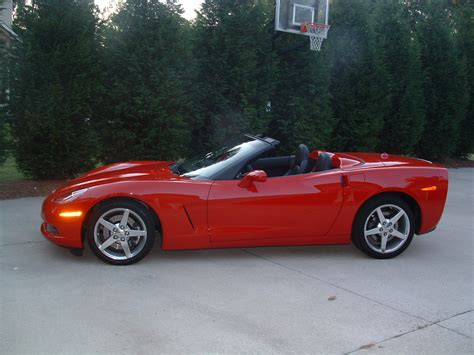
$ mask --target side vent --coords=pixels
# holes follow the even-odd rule
[[[185,206],[183,204],[183,208],[186,215],[191,226],[194,231],[195,229],[195,227]]]

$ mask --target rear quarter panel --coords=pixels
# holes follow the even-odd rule
[[[433,230],[441,219],[446,200],[448,188],[448,170],[442,167],[434,166],[419,167],[410,165],[393,167],[381,166],[373,168],[364,167],[351,169],[344,172],[347,185],[344,189],[344,197],[343,208],[328,236],[335,236],[346,235],[350,242],[353,221],[362,205],[371,198],[379,194],[387,192],[397,192],[405,194],[414,199],[419,206],[421,214],[421,222],[416,233],[423,234]],[[437,190],[425,191],[421,189],[435,185]]]

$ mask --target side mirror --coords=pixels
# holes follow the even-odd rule
[[[255,170],[250,172],[240,180],[238,186],[244,188],[251,188],[254,184],[256,182],[265,182],[267,179],[267,175],[265,171],[261,170]]]

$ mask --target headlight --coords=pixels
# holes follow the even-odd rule
[[[66,195],[58,197],[54,201],[58,203],[64,203],[71,202],[75,200],[79,197],[83,195],[88,189],[89,188],[84,188],[86,189],[82,189],[74,191]]]

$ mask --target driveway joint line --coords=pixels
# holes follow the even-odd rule
[[[448,317],[437,321],[433,323],[433,324],[463,336],[469,338],[469,339],[473,339],[472,337],[460,332],[443,325],[440,324],[438,324],[443,322],[458,316],[460,316],[474,311],[474,309],[469,309],[471,310],[464,311]]]
[[[286,265],[272,260],[255,253],[253,253],[245,249],[240,249],[249,254],[285,268],[301,274],[327,284],[344,291],[354,295],[365,299],[390,309],[425,322],[426,324],[430,324],[430,321],[427,320],[420,316],[414,315],[402,310],[398,309],[394,307],[383,303],[377,300],[371,299],[370,297],[363,295],[351,290],[315,276],[304,272],[295,268]]]
[[[473,338],[465,334],[453,329],[447,327],[437,323],[432,324],[435,325],[450,331],[467,338],[469,339],[473,339]]]
[[[439,323],[461,315],[474,311],[472,309],[470,310],[464,311],[450,316],[437,321],[431,323],[406,332],[401,333],[378,342],[371,343],[369,347],[373,347],[380,344],[388,341],[394,339],[401,337],[405,335],[410,334],[423,329],[428,328],[432,326],[438,326],[445,329],[472,340],[472,337],[466,335],[458,332],[452,329],[440,325]],[[346,354],[351,354],[360,350],[364,350],[365,346],[363,345],[357,349],[343,353]]]

